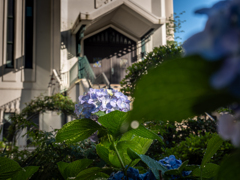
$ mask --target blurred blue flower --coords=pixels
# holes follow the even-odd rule
[[[159,163],[163,165],[169,169],[176,169],[181,166],[182,162],[181,160],[177,160],[174,155],[170,155],[169,157],[165,157],[165,158],[158,161]]]
[[[116,90],[102,89],[92,89],[91,87],[87,94],[79,97],[79,103],[75,105],[75,112],[79,118],[89,118],[95,113],[99,111],[103,111],[107,114],[113,111],[117,110],[121,111],[126,112],[130,110],[130,102],[128,99],[128,97],[121,93]]]
[[[182,162],[179,158],[179,160],[175,158],[175,156],[173,155],[168,156],[170,157],[166,157],[158,161],[161,164],[166,167],[170,170],[171,169],[176,169],[180,167],[182,163]],[[182,174],[182,176],[186,176],[191,175],[189,174],[193,171],[183,171]],[[172,175],[171,177],[173,177],[170,179],[176,179],[179,177],[175,176]]]
[[[139,170],[131,167],[129,167],[127,171],[128,180],[155,180],[153,179],[149,179],[148,176],[148,172],[144,174],[139,174]],[[112,173],[109,178],[108,180],[127,180],[127,178],[124,174],[124,172],[120,171],[116,172],[118,173]],[[155,178],[154,175],[153,177]]]
[[[127,171],[127,175],[129,180],[156,180],[155,176],[154,175],[151,170],[143,174],[139,174],[139,170],[135,169],[131,167],[129,167]],[[171,169],[176,169],[181,166],[182,162],[181,160],[177,160],[174,155],[170,155],[172,156],[166,157],[165,158],[158,161],[158,162],[166,167],[170,170]],[[119,172],[111,174],[108,180],[124,180],[128,179],[124,176],[124,172],[123,171],[119,171]],[[182,174],[182,176],[188,176],[193,171],[183,171]],[[172,176],[171,179],[176,179],[180,177],[174,176]]]
[[[196,11],[196,13],[201,14],[206,14],[208,18],[205,28],[202,32],[196,34],[189,38],[183,45],[184,50],[186,55],[192,55],[197,54],[210,61],[223,60],[222,68],[211,77],[210,82],[213,87],[217,89],[228,87],[231,92],[236,95],[240,96],[240,84],[239,86],[240,78],[240,0],[225,0],[217,3],[210,8],[204,8]]]

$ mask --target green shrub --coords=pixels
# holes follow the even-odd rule
[[[182,123],[165,122],[161,121],[157,122],[149,122],[145,123],[145,126],[163,137],[164,145],[164,146],[160,143],[158,141],[154,141],[147,154],[148,155],[153,158],[157,159],[159,158],[159,154],[163,153],[165,148],[169,148],[173,147],[177,144],[181,143],[183,141],[188,137],[193,134],[198,135],[204,135],[206,132],[215,133],[217,129],[216,128],[216,122],[212,120],[208,119],[204,119],[197,117],[197,119],[190,119],[180,122]]]
[[[147,71],[151,69],[156,67],[164,61],[171,58],[180,56],[182,52],[182,48],[181,47],[174,44],[170,46],[166,45],[166,46],[155,47],[152,52],[148,53],[145,57],[143,61],[138,62],[127,68],[128,73],[125,77],[120,83],[122,88],[121,90],[124,94],[129,95],[133,97],[133,93],[135,89],[136,84],[142,75],[147,74]]]
[[[17,146],[11,150],[5,151],[1,156],[10,157],[14,160],[18,162],[21,167],[32,166],[40,166],[39,170],[30,178],[36,180],[57,179],[61,180],[62,178],[57,166],[57,163],[61,161],[64,162],[72,162],[77,160],[86,158],[90,159],[94,159],[93,166],[97,166],[101,167],[105,166],[105,162],[100,159],[97,155],[96,150],[96,144],[87,139],[81,142],[72,144],[60,143],[56,143],[55,136],[55,132],[47,132],[39,131],[37,135],[33,136],[33,140],[32,142],[36,147],[35,151],[30,152],[26,150],[19,151]]]
[[[201,164],[202,159],[204,155],[205,151],[208,142],[212,137],[215,133],[212,134],[207,132],[203,135],[191,135],[187,137],[185,141],[183,141],[175,146],[171,148],[168,148],[164,150],[163,154],[164,158],[166,156],[172,155],[172,154],[176,156],[176,158],[183,160],[181,161],[189,160],[189,164]],[[234,149],[233,145],[230,143],[226,141],[225,140],[223,144],[217,152],[212,158],[210,162],[212,163],[219,164],[221,160],[224,156],[229,155]]]

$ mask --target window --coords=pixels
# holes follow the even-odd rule
[[[7,8],[8,6],[7,13],[7,45],[6,68],[13,68],[14,66],[14,0],[8,0],[8,3]]]
[[[13,113],[4,113],[3,122],[3,130],[2,128],[3,132],[3,140],[7,141],[8,142],[12,142],[13,140],[13,136],[9,136],[8,132],[10,131],[8,130],[10,125],[11,125],[11,115],[15,114]]]
[[[37,133],[39,129],[39,114],[35,114],[37,115],[34,115],[31,119],[32,122],[36,124],[36,126],[32,126],[28,128],[27,127],[27,131],[30,131],[34,133]],[[32,139],[28,134],[27,136],[27,145],[31,144],[32,140]]]
[[[25,68],[32,68],[33,64],[33,17],[33,1],[35,0],[26,0],[25,9]]]

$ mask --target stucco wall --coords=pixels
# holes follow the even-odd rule
[[[60,0],[35,0],[34,11],[34,30],[33,47],[34,51],[33,60],[33,69],[24,69],[24,48],[25,44],[24,40],[25,30],[24,24],[25,10],[25,0],[16,0],[15,9],[15,39],[14,43],[15,47],[14,51],[15,67],[10,69],[5,69],[6,59],[6,52],[7,20],[6,16],[7,10],[7,0],[1,0],[0,3],[0,77],[0,108],[1,114],[5,111],[18,112],[25,107],[25,103],[38,96],[41,94],[48,95],[48,84],[51,77],[52,69],[56,69],[59,74],[60,66],[60,40],[61,36],[60,31]],[[56,121],[51,121],[52,118],[50,117],[43,120],[49,123],[46,125],[58,128],[62,125]],[[26,145],[26,139],[20,137],[24,133],[23,131],[18,140],[18,145]],[[13,109],[6,109],[9,103]],[[0,120],[0,125],[2,120],[2,114]],[[56,120],[58,118],[54,116]]]

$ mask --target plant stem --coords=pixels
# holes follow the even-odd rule
[[[202,166],[201,168],[200,179],[202,180]]]
[[[126,170],[127,171],[129,167],[130,167],[133,162],[133,159],[127,167]]]
[[[125,171],[125,166],[121,157],[117,149],[116,144],[113,140],[114,139],[110,136],[112,135],[108,135],[110,140],[113,144],[114,149],[120,162],[124,172],[125,176],[127,176],[127,173]]]

